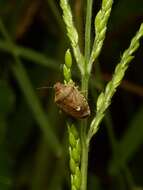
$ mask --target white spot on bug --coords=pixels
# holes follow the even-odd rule
[[[80,111],[81,109],[81,107],[79,105],[76,109],[76,111]]]

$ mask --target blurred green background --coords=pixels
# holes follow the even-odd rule
[[[70,177],[68,165],[68,146],[66,122],[66,116],[60,112],[54,103],[54,93],[52,88],[36,90],[38,88],[44,86],[52,87],[57,81],[63,81],[62,68],[64,61],[64,53],[70,46],[66,33],[64,24],[61,16],[62,12],[59,5],[59,0],[0,0],[0,190],[66,190],[70,189]],[[142,42],[132,62],[120,87],[113,98],[112,104],[109,109],[99,131],[92,140],[89,155],[88,189],[105,190],[143,190],[143,102],[143,47]],[[119,61],[122,53],[129,45],[131,39],[143,21],[143,0],[115,0],[111,16],[109,20],[107,33],[102,52],[99,58],[99,62],[94,65],[89,86],[89,102],[92,112],[91,119],[95,113],[95,107],[97,96],[101,91],[106,83],[110,80],[115,67]],[[80,37],[80,46],[83,51],[84,44],[84,30],[86,1],[80,0],[70,0],[73,13],[73,17]],[[73,65],[73,77],[77,84],[80,85],[80,75],[75,63]],[[93,6],[93,19],[101,6],[101,1],[96,0]],[[94,26],[92,26],[92,37],[94,37]]]

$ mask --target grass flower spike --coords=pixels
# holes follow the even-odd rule
[[[92,67],[92,65],[95,59],[97,59],[100,53],[104,41],[107,28],[107,24],[110,14],[112,8],[113,0],[103,0],[102,2],[102,6],[98,13],[97,14],[96,18],[95,19],[95,36],[96,34],[95,38],[91,54],[88,67],[88,71],[90,74]]]
[[[71,127],[68,123],[69,142],[69,146],[70,162],[71,178],[71,189],[74,190],[79,190],[80,188],[81,180],[80,165],[80,161],[81,149],[80,140],[77,129],[76,128],[72,123]]]
[[[106,109],[108,108],[111,102],[111,99],[115,92],[117,87],[119,86],[125,74],[126,69],[128,68],[129,64],[134,57],[132,54],[136,51],[139,46],[139,41],[140,39],[143,35],[143,25],[142,23],[139,30],[136,34],[131,41],[129,48],[123,53],[120,63],[116,66],[114,74],[112,79],[107,85],[104,92],[101,93],[98,98],[97,101],[96,115],[91,124],[90,127],[88,134],[88,143],[92,137],[97,131],[100,123],[105,114]]]
[[[84,61],[83,55],[81,54],[78,42],[78,34],[76,29],[74,25],[71,11],[70,7],[68,3],[68,0],[60,0],[60,4],[63,11],[63,18],[66,25],[67,30],[67,34],[71,43],[71,45],[73,49],[74,55],[78,66],[82,74],[84,73],[83,67]]]
[[[72,82],[71,75],[71,71],[72,61],[72,57],[69,49],[68,49],[65,54],[65,65],[64,63],[63,68],[64,80],[65,84],[68,83]]]

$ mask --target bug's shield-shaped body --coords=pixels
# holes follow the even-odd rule
[[[90,114],[90,109],[87,101],[83,95],[78,89],[78,88],[73,85],[75,84],[63,84],[59,82],[58,82],[54,85],[55,93],[55,103],[65,112],[69,115],[75,118],[84,118],[89,116]]]

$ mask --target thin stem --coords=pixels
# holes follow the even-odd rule
[[[81,190],[86,190],[87,186],[87,179],[88,163],[88,155],[89,145],[88,145],[86,140],[87,138],[86,132],[87,126],[87,120],[81,122],[81,151],[82,149],[81,157]],[[84,74],[83,76],[82,74],[82,80],[81,89],[84,93],[85,91],[85,96],[87,99],[88,93],[88,86],[89,76],[88,74]]]
[[[82,75],[82,80],[81,89],[85,92],[85,96],[87,99],[88,95],[88,90],[89,74],[87,71],[87,66],[89,62],[90,54],[90,44],[91,26],[92,8],[92,0],[87,0],[86,20],[85,37],[85,56],[84,71]],[[82,148],[81,161],[81,190],[86,190],[87,188],[87,181],[88,163],[88,157],[89,145],[87,142],[87,137],[86,133],[87,125],[87,120],[86,120],[81,123],[81,144]]]
[[[83,75],[82,76],[81,89],[82,92],[84,92],[86,99],[88,95],[88,89],[89,75],[87,74]]]
[[[93,0],[87,0],[87,4],[86,19],[85,34],[85,66],[86,68],[90,57],[90,51],[91,35],[91,27],[92,9]]]
[[[87,186],[87,179],[88,163],[88,158],[89,144],[87,144],[87,137],[86,133],[87,125],[87,120],[81,122],[81,151],[82,149],[81,158],[81,190],[86,190]],[[85,91],[85,96],[87,99],[88,93],[88,86],[89,76],[86,72],[86,74],[82,75],[82,80],[81,89],[84,93]]]
[[[88,164],[88,155],[89,147],[87,143],[86,142],[85,127],[84,122],[81,127],[81,148],[82,152],[81,153],[81,185],[80,190],[86,190],[87,188],[87,180]],[[86,122],[85,123],[86,125]]]

